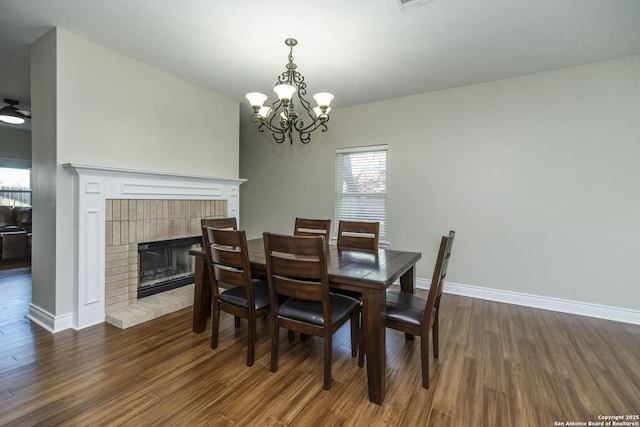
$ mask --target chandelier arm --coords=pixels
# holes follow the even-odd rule
[[[275,100],[272,105],[272,110],[273,112],[268,120],[264,119],[265,118],[260,119],[271,132],[275,132],[279,134],[284,134],[289,126],[287,124],[285,127],[285,121],[281,118],[280,113],[287,108],[281,100]]]
[[[325,123],[329,119],[325,120],[320,120],[316,119],[309,125],[305,127],[301,120],[294,124],[296,131],[298,132],[300,141],[304,144],[308,144],[311,140],[311,133],[317,129],[321,129],[321,131],[326,132],[328,128]]]
[[[304,81],[304,77],[298,72],[293,72],[293,80],[295,84],[298,89],[296,93],[297,98],[310,117],[313,118],[311,114],[312,108],[311,103],[303,96],[307,94],[306,88],[306,84]]]
[[[272,136],[277,144],[282,144],[285,140],[285,135],[283,134],[276,134],[272,133]]]
[[[314,120],[316,119],[315,115],[312,113],[313,109],[310,105],[304,98],[300,98],[299,100],[307,116]]]
[[[297,99],[304,110],[304,116],[298,115],[293,122],[293,127],[300,133],[311,131],[315,129],[315,125],[318,120],[313,113],[313,109],[309,101],[302,96],[306,93],[306,84],[303,82],[304,78],[300,76],[300,88],[297,92]],[[310,124],[306,126],[304,124],[306,120],[310,121]],[[291,101],[292,106],[294,101]]]
[[[315,121],[312,121],[309,125],[305,126],[304,122],[302,119],[298,119],[293,123],[293,127],[295,128],[297,132],[301,134],[304,133],[308,133],[314,130],[314,127]]]
[[[296,71],[293,71],[291,77],[292,82],[294,83],[297,88],[298,86],[298,93],[304,95],[306,95],[306,86],[307,86],[303,76],[302,76],[300,72]]]
[[[284,134],[287,132],[288,128],[282,128],[274,125],[263,119],[262,119],[259,126],[259,130],[262,128],[266,128],[270,133]]]
[[[289,70],[288,70],[284,72],[278,77],[278,82],[277,80],[276,85],[283,84],[291,84],[293,83],[290,74]]]
[[[321,120],[317,118],[313,119],[313,120],[309,125],[305,126],[302,120],[298,119],[294,125],[296,129],[299,133],[310,133],[320,128],[325,133],[328,129],[325,123],[329,121],[329,117],[327,114],[325,120]]]
[[[264,132],[265,128],[271,133],[273,138],[276,143],[281,144],[284,142],[286,129],[276,128],[269,124],[266,120],[262,119],[258,128],[258,132]]]
[[[305,133],[299,135],[300,142],[303,144],[307,144],[311,141],[311,137],[310,133]]]
[[[296,130],[302,143],[306,144],[310,142],[312,132],[319,129],[325,133],[328,129],[326,122],[330,121],[327,114],[322,120],[312,116],[308,110],[307,113],[312,122],[305,126],[304,118],[292,119],[288,121],[280,118],[279,112],[283,109],[282,101],[277,101],[273,103],[273,115],[267,120],[256,115],[252,116],[251,120],[260,124],[258,128],[259,132],[264,132],[265,127],[271,133],[277,143],[281,144],[287,136],[292,144],[292,130]]]

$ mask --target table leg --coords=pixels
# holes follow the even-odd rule
[[[384,320],[386,313],[386,291],[383,289],[365,289],[363,292],[363,318],[364,340],[368,383],[369,399],[371,402],[381,405],[385,397],[386,343],[386,333]]]
[[[192,329],[194,333],[202,333],[206,328],[207,318],[211,311],[211,291],[208,270],[205,265],[204,258],[200,256],[196,256],[194,287],[193,320]]]
[[[414,292],[416,274],[414,266],[413,266],[403,274],[400,278],[401,291],[413,294]],[[408,340],[413,340],[414,336],[405,332],[405,338]]]
[[[413,294],[414,290],[416,274],[414,266],[413,266],[403,274],[400,278],[401,291],[407,292]]]

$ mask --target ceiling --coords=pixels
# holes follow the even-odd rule
[[[58,27],[244,103],[244,94],[249,91],[269,93],[287,61],[288,49],[284,44],[285,37],[295,37],[299,42],[293,53],[299,71],[305,76],[309,93],[328,91],[335,94],[334,108],[517,76],[640,53],[640,0],[414,0],[417,6],[401,9],[399,0],[326,0],[322,1],[242,0],[221,1],[201,0],[170,1],[166,0],[0,0],[0,96],[18,99],[22,106],[30,104],[29,45],[52,28]]]

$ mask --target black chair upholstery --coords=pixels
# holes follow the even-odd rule
[[[427,300],[416,295],[400,291],[388,290],[386,296],[387,300],[386,304],[387,310],[386,315],[387,319],[392,319],[396,321],[419,327],[421,325],[425,311]]]
[[[268,308],[270,304],[268,285],[263,281],[255,279],[252,279],[255,309],[258,310]],[[233,287],[220,293],[219,298],[222,301],[245,308],[248,308],[248,304],[246,290],[242,287]]]

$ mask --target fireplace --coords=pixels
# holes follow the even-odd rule
[[[137,300],[138,275],[138,245],[154,241],[201,236],[200,220],[204,218],[227,217],[239,217],[239,187],[246,180],[238,178],[221,178],[167,172],[135,170],[101,166],[68,163],[61,166],[70,173],[72,184],[69,188],[73,195],[73,253],[68,255],[75,257],[73,277],[73,310],[62,316],[53,316],[45,310],[31,305],[29,318],[49,330],[56,331],[71,328],[80,329],[106,321],[123,328],[141,322],[112,323],[115,312],[137,309],[140,304],[174,292],[186,292],[193,286],[186,286]]]
[[[197,237],[174,239],[138,244],[138,281],[137,298],[139,299],[193,283],[195,275],[195,257],[189,254],[190,249],[201,247],[201,238]]]
[[[105,291],[106,295],[105,304],[108,322],[114,312],[123,308],[137,305],[139,301],[144,301],[156,291],[163,291],[181,285],[180,281],[171,283],[182,270],[193,270],[194,257],[188,254],[188,250],[195,245],[201,245],[201,219],[225,217],[228,209],[228,200],[151,200],[129,199],[105,199]],[[169,281],[165,289],[161,286],[152,290],[155,284],[165,280]],[[182,254],[176,254],[176,246],[181,246],[186,240],[187,244],[181,250]],[[193,283],[193,276],[180,278],[186,282]],[[140,280],[146,281],[151,282],[140,286]]]

